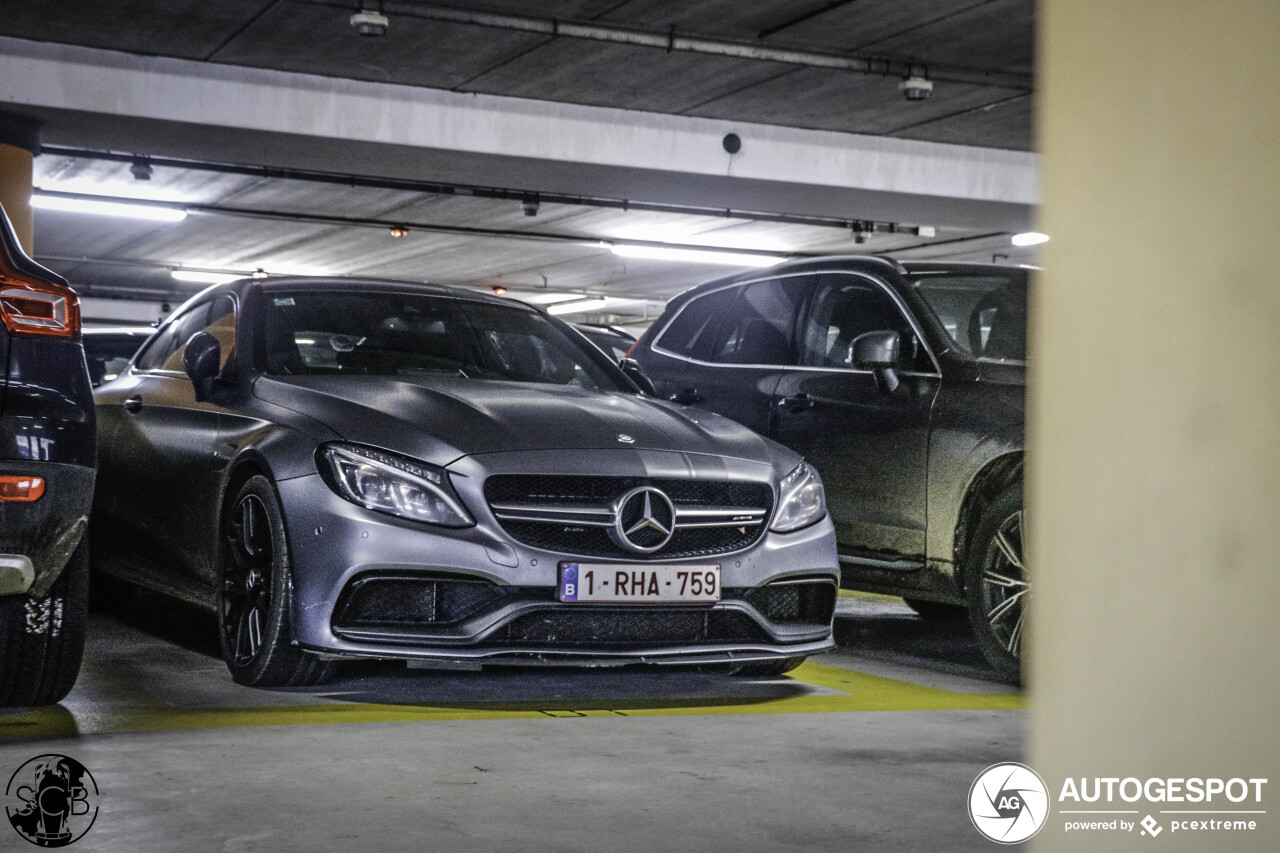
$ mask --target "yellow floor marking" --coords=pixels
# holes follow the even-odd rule
[[[841,589],[838,592],[838,597],[844,599],[856,599],[889,603],[900,604],[906,604],[901,597],[869,592],[859,590]]]
[[[340,704],[208,709],[142,708],[96,711],[80,720],[62,706],[0,714],[0,738],[46,738],[95,734],[247,727],[467,720],[499,720],[598,717],[679,716],[880,711],[971,710],[1016,710],[1025,707],[1022,695],[958,693],[810,662],[791,673],[793,680],[841,692],[837,693],[760,699],[732,697],[720,700],[678,699],[627,700],[623,707],[605,708],[582,702],[560,708],[543,700],[525,703],[469,703],[466,707],[346,703]]]

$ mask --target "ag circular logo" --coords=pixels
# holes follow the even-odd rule
[[[968,807],[970,817],[976,829],[987,838],[998,843],[1011,844],[1021,843],[1034,836],[1045,823],[1049,810],[1049,795],[1043,779],[1032,769],[1019,763],[1000,763],[987,768],[974,781],[969,792]]]
[[[25,840],[42,847],[63,847],[73,843],[89,831],[97,817],[98,788],[90,772],[76,760],[59,754],[45,754],[26,761],[11,777],[5,791],[5,810],[10,823]]]

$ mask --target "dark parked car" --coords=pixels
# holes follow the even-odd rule
[[[615,363],[626,356],[636,340],[633,336],[619,329],[605,326],[596,326],[584,324],[574,324],[574,328],[613,359]]]
[[[114,326],[104,327],[86,326],[82,331],[82,339],[92,385],[96,388],[105,382],[113,380],[126,368],[137,351],[156,329],[148,326]]]
[[[893,261],[871,256],[799,261],[712,281],[677,297],[631,353],[664,397],[726,415],[804,455],[822,474],[836,530],[845,587],[900,595],[923,616],[944,616],[965,605],[987,659],[1007,678],[1019,676],[1025,608],[1031,592],[1023,557],[1022,516],[1027,270],[1001,266]]]
[[[87,613],[87,543],[84,538],[94,488],[95,428],[92,394],[81,341],[78,299],[63,279],[26,257],[4,212],[0,208],[0,407],[0,706],[48,704],[61,700],[72,687],[79,672]]]
[[[643,396],[610,359],[560,321],[526,305],[454,289],[377,281],[275,279],[219,285],[194,298],[164,323],[121,377],[96,391],[102,435],[101,474],[95,509],[95,566],[110,575],[206,606],[218,613],[223,653],[235,680],[257,686],[317,683],[340,658],[389,658],[476,666],[486,661],[543,664],[699,663],[778,673],[830,647],[839,563],[819,477],[796,454],[728,420]]]

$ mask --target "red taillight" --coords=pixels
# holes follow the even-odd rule
[[[72,338],[80,332],[80,315],[78,299],[73,291],[57,283],[42,281],[6,270],[0,273],[0,316],[9,332],[16,335],[30,335]]]
[[[0,500],[6,501],[27,502],[35,501],[43,495],[45,488],[44,479],[40,477],[4,475],[0,477]]]

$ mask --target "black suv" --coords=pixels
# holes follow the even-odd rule
[[[631,353],[665,398],[725,414],[803,454],[820,471],[836,528],[844,587],[900,595],[923,617],[946,617],[966,607],[985,656],[1006,679],[1019,678],[1024,616],[1031,589],[1023,556],[1022,523],[1027,270],[1007,266],[895,261],[876,257],[834,257],[793,262],[712,281],[676,297]]]
[[[61,700],[74,684],[80,666],[87,612],[88,565],[86,531],[95,478],[95,427],[93,397],[81,339],[78,299],[63,279],[26,257],[4,212],[0,209],[0,536],[0,706],[49,704]]]

